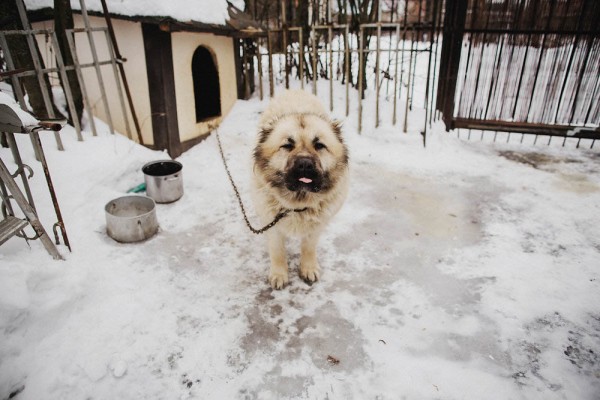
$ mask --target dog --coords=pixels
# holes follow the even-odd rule
[[[270,285],[275,289],[282,289],[289,281],[285,242],[286,237],[292,236],[301,238],[299,276],[310,284],[320,279],[321,270],[317,258],[317,246],[320,234],[343,204],[348,192],[349,178],[348,150],[342,136],[341,124],[331,118],[317,97],[302,90],[293,90],[285,92],[272,100],[263,113],[259,123],[257,140],[253,155],[253,198],[258,215],[264,224],[269,224],[281,211],[292,210],[266,233],[271,264],[269,278]]]

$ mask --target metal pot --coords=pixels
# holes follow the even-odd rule
[[[116,241],[127,243],[141,241],[152,237],[158,231],[158,223],[155,208],[155,203],[150,197],[135,195],[116,198],[105,205],[105,211],[108,235]]]
[[[141,168],[144,175],[147,195],[153,199],[158,203],[168,203],[173,202],[182,197],[183,193],[182,168],[182,164],[176,161],[170,160],[161,160],[147,163]]]

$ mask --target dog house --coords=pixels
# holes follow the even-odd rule
[[[219,2],[228,16],[223,23],[216,24],[193,20],[182,21],[167,15],[121,15],[115,2],[115,10],[109,10],[120,53],[126,60],[124,65],[144,143],[148,147],[167,150],[172,157],[176,157],[206,137],[228,114],[243,91],[240,51],[240,38],[261,30],[250,17],[227,1],[214,0],[208,3],[214,9]],[[117,88],[110,65],[104,65],[102,71],[109,104],[110,116],[116,131],[126,133],[126,121],[121,112]],[[93,67],[82,70],[94,116],[107,122],[108,116],[102,101],[96,72]],[[79,60],[82,64],[92,62],[92,53],[86,33],[75,33],[75,41]],[[48,8],[34,10],[28,9],[34,28],[52,28],[52,10]],[[96,3],[89,2],[88,13],[92,27],[106,27],[106,22]],[[101,61],[109,58],[109,48],[106,39],[96,31],[95,38],[98,57]],[[84,27],[84,21],[78,10],[74,10],[75,29]],[[41,49],[46,48],[43,38],[37,38]],[[52,1],[48,0],[48,7],[52,7]]]

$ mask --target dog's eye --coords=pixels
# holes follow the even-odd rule
[[[289,151],[292,150],[293,150],[294,146],[292,143],[287,143],[283,145],[280,147]]]
[[[324,144],[320,142],[316,142],[314,145],[315,149],[318,150],[325,149],[327,148]]]

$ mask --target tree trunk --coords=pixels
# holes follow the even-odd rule
[[[15,69],[35,70],[32,56],[25,35],[6,35],[7,42]],[[50,116],[43,99],[42,89],[36,76],[26,76],[19,79],[28,95],[30,105],[35,116],[39,119],[48,119]],[[1,30],[22,30],[23,28],[18,12],[16,0],[2,0],[0,3],[0,21],[2,21]],[[55,118],[61,118],[63,117],[54,104],[49,81],[48,76],[44,74],[44,81],[50,97],[51,106],[53,109]],[[43,61],[40,55],[36,39],[34,42],[34,49],[37,53],[43,68]]]
[[[67,39],[66,29],[72,29],[74,26],[72,9],[69,0],[54,0],[54,25],[60,50],[63,60],[64,66],[69,66],[73,65],[73,60]],[[72,125],[75,117],[80,123],[83,112],[83,98],[77,75],[75,70],[66,71],[68,83],[70,88],[77,116],[70,115],[69,121]],[[60,77],[63,90],[66,94],[65,84],[62,80],[62,75]]]
[[[350,9],[351,17],[350,31],[355,33],[358,37],[360,34],[360,25],[364,23],[376,22],[378,15],[379,0],[349,0],[348,3]],[[359,68],[362,72],[362,83],[363,81],[361,97],[364,98],[364,93],[367,88],[366,70],[368,58],[368,51],[371,35],[369,29],[364,29],[364,40],[363,47],[365,50],[362,64]]]

